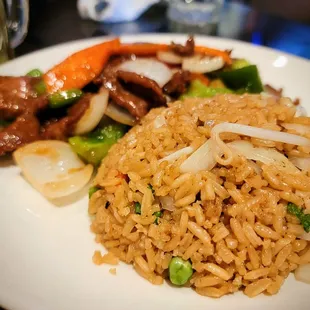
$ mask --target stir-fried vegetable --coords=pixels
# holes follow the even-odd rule
[[[218,75],[228,87],[241,93],[249,92],[250,93],[259,93],[263,91],[263,86],[259,74],[257,67],[255,65],[251,65],[242,68],[230,71],[221,71]]]
[[[31,185],[49,199],[54,199],[68,196],[79,191],[90,181],[93,171],[93,165],[85,165],[79,157],[74,153],[69,144],[61,141],[49,140],[44,141],[39,141],[31,143],[21,148],[14,152],[13,156],[16,162],[21,169],[25,177]]]
[[[90,47],[75,53],[67,58],[62,62],[54,67],[46,73],[44,74],[43,78],[47,86],[48,93],[53,93],[62,90],[66,90],[74,88],[80,89],[92,81],[97,76],[100,74],[103,68],[113,51],[121,44],[118,38],[113,40],[101,43]]]
[[[46,86],[43,80],[39,81],[34,87],[34,88],[38,95],[41,95],[46,94],[47,91]]]
[[[168,51],[170,47],[168,44],[162,44],[144,43],[139,44],[123,44],[114,50],[115,54],[134,54],[138,56],[147,56],[154,55],[160,51]],[[211,56],[218,56],[222,58],[228,64],[232,64],[231,58],[228,52],[203,46],[195,46],[195,52],[201,54]]]
[[[218,94],[232,93],[231,89],[225,88],[214,88],[206,86],[206,85],[199,80],[195,80],[193,81],[192,81],[187,91],[182,95],[180,99],[195,97],[196,98],[205,98],[212,97]]]
[[[89,197],[90,199],[92,195],[100,189],[100,188],[96,186],[93,186],[89,188],[89,193],[88,191]]]
[[[168,66],[161,62],[157,60],[150,58],[139,58],[135,60],[129,60],[124,62],[119,66],[119,70],[122,70],[128,72],[132,72],[141,75],[150,79],[154,81],[161,87],[162,87],[169,82],[173,75],[172,71]]]
[[[109,93],[107,89],[102,89],[99,93],[92,96],[89,106],[83,115],[75,125],[74,134],[79,135],[85,134],[90,132],[96,128],[103,117],[105,113],[108,103],[109,97]]]
[[[71,90],[62,91],[49,95],[49,106],[52,108],[58,108],[72,104],[75,101],[80,98],[83,94],[84,93],[80,90],[78,89],[69,89]]]
[[[304,214],[304,211],[296,205],[290,202],[289,202],[287,206],[287,212],[297,217],[299,220],[304,229],[307,233],[310,232],[310,214]]]
[[[220,137],[220,134],[224,132],[229,132],[252,137],[260,139],[265,139],[273,141],[291,144],[296,145],[306,146],[310,146],[310,140],[306,138],[288,133],[251,126],[233,123],[221,123],[214,126],[211,131],[211,138],[215,141],[222,152],[225,156],[226,159],[219,157],[221,156],[215,155],[216,161],[222,165],[226,165],[230,164],[233,158],[232,150],[224,143]]]
[[[26,74],[26,75],[30,77],[40,77],[44,74],[43,73],[41,70],[37,69],[33,69]]]
[[[224,67],[225,63],[222,57],[212,57],[206,56],[202,57],[199,55],[193,55],[195,56],[183,58],[182,67],[183,70],[187,70],[194,73],[208,73],[216,71]]]
[[[54,67],[45,74],[44,74],[43,78],[47,86],[48,93],[53,93],[60,90],[67,90],[73,88],[82,88],[93,80],[95,77],[99,75],[110,56],[115,55],[134,54],[137,56],[150,56],[155,55],[160,51],[168,51],[171,45],[165,44],[142,43],[138,44],[121,44],[119,38],[98,44],[75,53],[67,58],[62,62]],[[195,52],[200,54],[214,57],[217,56],[222,58],[226,64],[231,64],[232,62],[230,55],[227,51],[223,51],[203,46],[195,46]]]
[[[119,124],[111,124],[95,131],[85,136],[76,136],[69,138],[69,142],[74,151],[83,159],[87,162],[92,164],[96,166],[100,164],[101,161],[106,155],[111,146],[117,142],[126,132],[126,126]]]
[[[153,195],[155,192],[155,191],[152,185],[150,184],[148,184],[148,187],[152,192]]]
[[[193,273],[193,271],[191,263],[188,259],[186,261],[179,257],[173,257],[170,262],[169,267],[169,277],[171,282],[175,285],[181,286],[187,283],[187,282],[191,277]]]

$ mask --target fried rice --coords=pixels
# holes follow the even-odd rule
[[[154,284],[162,284],[168,277],[168,267],[172,257],[178,256],[191,262],[194,272],[187,285],[195,289],[198,294],[216,298],[241,290],[250,298],[262,293],[273,295],[279,291],[286,277],[300,265],[310,263],[310,242],[303,239],[304,229],[297,218],[287,212],[287,203],[291,202],[301,207],[305,213],[310,213],[310,180],[308,172],[291,169],[282,169],[279,165],[267,164],[258,160],[251,160],[234,152],[229,163],[213,153],[208,155],[216,159],[215,165],[209,169],[184,172],[180,167],[191,155],[211,137],[212,128],[221,123],[242,124],[277,131],[296,133],[295,129],[286,129],[281,124],[295,124],[310,126],[310,117],[295,117],[296,109],[287,98],[278,99],[261,95],[220,95],[210,99],[189,99],[172,103],[166,108],[153,109],[112,148],[102,163],[94,183],[100,189],[90,198],[89,213],[92,217],[91,229],[96,235],[96,242],[100,243],[110,252],[103,256],[97,251],[92,260],[97,264],[108,263],[117,264],[119,260],[133,265],[138,274]],[[220,137],[227,144],[240,140],[248,142],[254,147],[275,150],[286,157],[309,157],[310,147],[293,145],[266,139],[260,139],[234,133],[221,133]],[[141,214],[135,213],[135,202],[141,203]],[[158,219],[153,213],[162,211],[162,216]],[[310,138],[309,133],[305,132],[304,136]],[[194,165],[199,168],[200,160]]]

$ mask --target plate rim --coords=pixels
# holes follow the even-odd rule
[[[280,56],[282,55],[288,57],[288,60],[294,59],[300,62],[304,65],[310,66],[310,60],[275,49],[263,46],[255,45],[251,43],[238,40],[200,35],[195,37],[199,40],[206,40],[210,38],[214,43],[214,41],[225,42],[229,45],[230,43],[236,45],[236,50],[238,45],[246,47],[254,47],[258,48],[261,52],[267,52],[272,53],[275,57],[276,55]],[[107,40],[116,37],[114,36],[98,36],[100,37],[84,38],[85,39],[72,40],[54,45],[38,50],[32,52],[21,56],[7,62],[0,66],[0,70],[5,66],[9,65],[10,66],[14,65],[14,62],[19,61],[25,61],[28,57],[32,58],[41,53],[48,52],[48,50],[59,47],[64,48],[68,47],[71,45],[77,45],[83,44],[86,42],[94,42],[94,44],[103,40]],[[140,39],[138,37],[145,37],[156,38],[165,37],[165,41],[169,39],[181,40],[188,37],[186,34],[166,33],[161,34],[147,33],[144,33],[136,35],[126,35],[120,36],[121,39],[132,38]],[[13,304],[7,306],[11,307],[14,306]],[[0,301],[0,308],[2,304],[2,301]],[[26,305],[25,309],[28,307]]]

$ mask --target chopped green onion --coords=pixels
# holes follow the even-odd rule
[[[162,212],[160,211],[156,211],[158,212],[155,212],[152,214],[156,216],[156,218],[154,222],[157,226],[159,223],[159,219],[162,215]]]
[[[142,215],[141,214],[141,204],[139,202],[135,202],[134,205],[135,209],[135,213],[138,214]]]
[[[148,184],[148,188],[151,190],[154,195],[155,191],[152,185],[150,184]]]
[[[287,206],[287,212],[297,217],[299,220],[304,229],[307,233],[310,232],[310,214],[304,214],[303,210],[296,205],[290,202],[289,202]]]

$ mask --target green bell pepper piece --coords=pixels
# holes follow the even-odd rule
[[[182,100],[185,98],[205,98],[212,97],[218,94],[234,93],[229,89],[227,88],[215,88],[209,87],[202,83],[201,81],[197,80],[193,80],[190,85],[188,89],[180,98]]]
[[[73,150],[83,159],[88,163],[98,166],[103,158],[106,156],[111,146],[117,142],[125,133],[127,131],[127,127],[123,125],[119,124],[112,124],[99,129],[89,134],[84,136],[76,136],[69,138],[69,142]]]
[[[83,92],[81,90],[77,89],[69,89],[71,90],[62,91],[49,95],[49,106],[52,108],[60,108],[71,104],[75,101],[79,99],[83,94]]]
[[[246,92],[253,93],[259,93],[263,91],[263,87],[258,70],[256,65],[250,65],[237,70],[227,71],[220,72],[218,75],[221,80],[230,88],[234,90],[238,91],[238,93],[242,92],[242,93]]]
[[[34,69],[30,71],[26,74],[26,76],[33,77],[41,77],[43,74],[41,70],[37,69]]]

